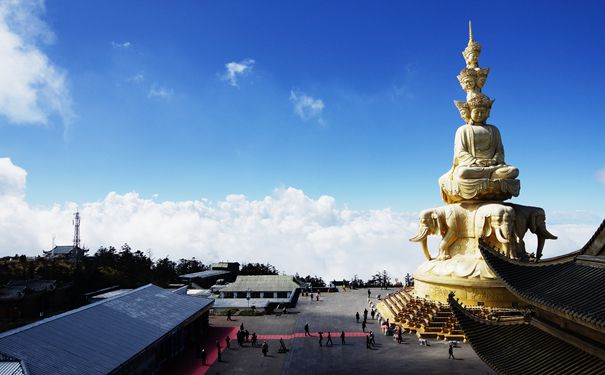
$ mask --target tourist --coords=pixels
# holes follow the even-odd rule
[[[323,345],[323,332],[321,331],[318,332],[319,336],[319,346],[322,347]]]
[[[373,346],[375,346],[375,337],[372,330],[371,332],[370,330],[369,334],[370,340],[370,344]]]
[[[251,345],[254,346],[255,346],[257,342],[257,336],[255,332],[252,334],[252,338]]]
[[[366,348],[369,349],[371,348],[370,343],[370,339],[369,335],[366,335]]]
[[[245,342],[249,342],[249,335],[250,335],[248,330],[246,329],[244,332],[244,334]]]
[[[368,312],[368,310],[366,309],[364,309],[364,314],[363,312],[364,318],[364,320],[367,320]]]
[[[455,360],[455,358],[453,352],[453,346],[451,343],[449,346],[448,352],[449,354],[448,359],[450,359],[450,358]]]
[[[221,352],[221,348],[220,344],[218,340],[216,340],[217,356],[219,362],[223,361],[222,360]]]
[[[371,298],[371,291],[369,288],[367,293],[368,295],[368,299]]]
[[[228,321],[232,321],[232,315],[231,310],[227,310],[227,319]]]
[[[243,321],[240,325],[240,331],[244,331],[244,326]]]
[[[283,338],[280,338],[280,349],[278,349],[278,353],[285,353],[289,351],[285,345]]]
[[[243,333],[242,331],[238,331],[236,334],[236,337],[238,345],[239,346],[241,347],[243,342]]]
[[[311,336],[309,330],[309,323],[306,323],[304,327],[305,335],[306,336]]]
[[[226,348],[229,349],[230,349],[230,342],[231,340],[228,334],[225,339],[226,344]]]
[[[331,334],[332,333],[328,332],[327,340],[326,342],[326,346],[332,346],[333,344]]]
[[[362,323],[362,330],[365,334],[366,325],[366,323],[365,319]]]
[[[312,303],[313,300],[313,293],[310,293],[310,299]]]
[[[371,310],[371,317],[373,321],[375,317],[375,313],[376,313],[373,307]]]
[[[344,345],[345,345],[345,332],[343,331],[342,330],[340,336],[341,340],[341,344]]]
[[[356,312],[355,316],[356,318],[356,322],[359,323],[360,316],[359,312]]]
[[[207,356],[206,352],[204,348],[202,348],[201,351],[200,356],[202,361],[202,365],[205,366],[206,364]]]
[[[316,296],[316,301],[319,301],[319,291]]]
[[[264,357],[266,357],[268,352],[268,344],[265,340],[262,345],[262,353]]]

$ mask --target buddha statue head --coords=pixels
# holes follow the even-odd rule
[[[464,68],[461,72],[457,77],[462,88],[465,92],[474,91],[478,88],[478,79],[477,72],[473,69]]]
[[[461,118],[463,119],[466,124],[468,124],[470,120],[470,109],[468,105],[465,101],[454,101],[455,107],[459,110]]]
[[[476,85],[480,91],[483,87],[487,79],[487,77],[489,73],[489,68],[479,68],[476,72],[477,76]]]
[[[463,56],[466,62],[467,68],[478,68],[478,61],[481,50],[481,45],[473,40],[472,30],[472,26],[469,20],[469,41],[467,46],[463,52]]]
[[[472,97],[467,103],[470,110],[470,120],[469,124],[476,125],[485,124],[485,122],[489,116],[494,100],[492,100],[484,94],[477,94]]]

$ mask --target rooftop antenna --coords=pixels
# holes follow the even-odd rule
[[[80,248],[80,216],[78,211],[74,214],[74,218],[72,222],[74,226],[74,233],[73,246],[76,247]]]

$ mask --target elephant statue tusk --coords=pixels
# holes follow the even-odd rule
[[[541,227],[540,229],[539,227],[538,233],[544,237],[545,239],[549,239],[556,240],[558,237],[550,233],[545,227]]]
[[[429,228],[425,226],[421,227],[418,234],[410,239],[410,241],[415,242],[419,242],[423,240],[428,236],[429,232]]]
[[[509,243],[509,240],[505,238],[502,232],[502,228],[498,228],[498,230],[495,230],[496,238],[502,243]]]
[[[429,233],[429,228],[425,226],[423,227],[422,227],[417,235],[410,239],[410,241],[417,242],[422,242],[422,247],[424,254],[427,259],[428,260],[432,260],[432,258],[428,249],[427,241],[427,237]]]

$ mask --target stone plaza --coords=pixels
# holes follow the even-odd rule
[[[492,370],[479,359],[468,344],[460,343],[454,350],[455,360],[448,359],[448,343],[442,340],[428,340],[428,346],[420,345],[416,335],[404,334],[403,344],[398,344],[392,337],[381,334],[378,320],[369,316],[366,331],[375,331],[376,347],[366,349],[366,338],[362,331],[363,309],[372,310],[368,302],[366,289],[340,291],[333,293],[322,293],[317,301],[301,295],[296,308],[281,316],[267,315],[254,317],[236,316],[229,322],[225,316],[215,316],[210,318],[211,332],[205,344],[208,365],[204,367],[200,358],[192,351],[177,362],[177,366],[169,368],[163,373],[198,374],[347,374],[355,373],[366,374],[436,373],[459,374],[493,374]],[[247,331],[258,334],[259,342],[254,348],[249,342],[238,348],[235,335],[242,323]],[[375,303],[377,294],[385,295],[396,290],[372,289],[371,301]],[[222,362],[217,362],[215,340],[219,340],[222,350]],[[269,343],[268,357],[263,357],[260,346],[265,339]],[[278,352],[280,338],[284,339],[289,351],[283,354]],[[225,349],[225,338],[228,333],[231,338],[231,349]],[[309,324],[311,337],[304,337],[304,324]],[[333,346],[326,346],[327,332],[332,334]],[[323,347],[319,346],[319,331],[324,332]],[[345,345],[341,344],[340,331],[345,331]],[[357,311],[362,317],[358,324],[354,318]]]

